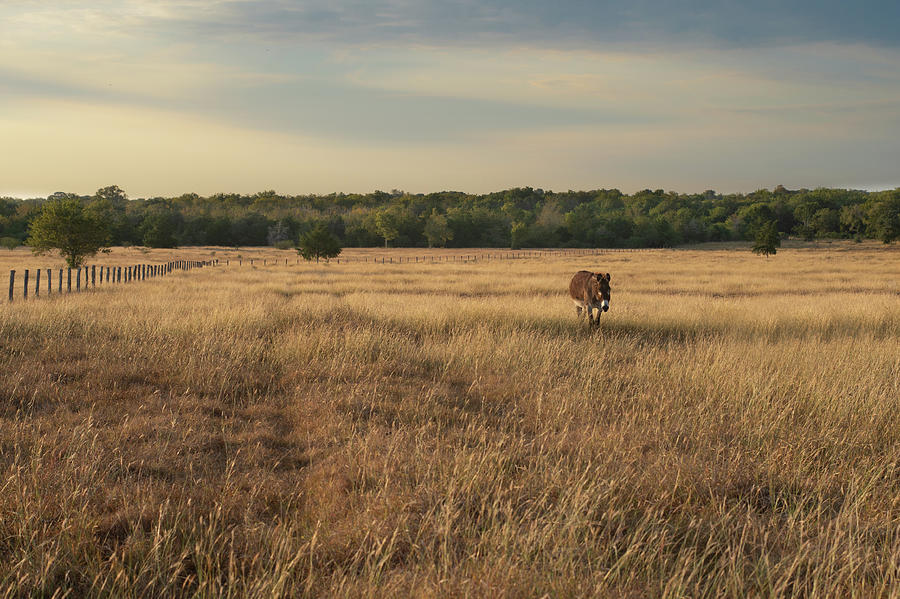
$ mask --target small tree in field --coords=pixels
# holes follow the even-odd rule
[[[94,255],[99,251],[107,251],[110,237],[108,222],[100,212],[84,204],[79,198],[63,198],[47,201],[42,207],[40,213],[31,224],[29,237],[27,243],[35,254],[40,255],[56,249],[65,260],[69,268],[77,268],[83,265],[86,258]]]
[[[320,258],[328,259],[336,257],[341,253],[342,249],[339,241],[328,229],[324,224],[319,224],[305,234],[301,235],[297,249],[298,253],[307,261],[315,259],[318,264]]]
[[[0,237],[0,246],[1,246],[9,250],[13,250],[20,245],[19,239],[14,237]]]
[[[776,254],[778,246],[780,248],[780,239],[775,221],[769,221],[759,227],[755,237],[755,241],[752,250],[755,254],[767,256]]]

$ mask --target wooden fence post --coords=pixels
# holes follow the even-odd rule
[[[14,286],[15,274],[15,270],[10,270],[9,289],[9,301],[12,302],[13,300]]]
[[[63,269],[61,268],[58,273],[58,293],[62,294],[63,286]]]
[[[48,295],[52,295],[52,269],[47,268],[47,272],[48,294]]]
[[[72,272],[71,268],[67,268],[67,293],[71,293],[72,287]]]
[[[96,286],[96,265],[91,265],[91,286],[94,287]]]
[[[28,290],[29,270],[25,269],[24,273],[23,300],[27,300],[28,296]]]
[[[78,266],[76,273],[76,291],[80,291],[81,287],[81,274],[82,268]]]
[[[36,271],[35,284],[35,298],[39,297],[40,289],[40,284],[41,270],[39,267]]]

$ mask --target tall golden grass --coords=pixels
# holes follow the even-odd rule
[[[900,252],[891,248],[835,244],[821,248],[786,248],[768,260],[730,249],[661,251],[437,264],[295,264],[292,253],[207,248],[174,252],[183,259],[279,256],[291,264],[206,268],[155,280],[0,306],[0,597],[37,596],[193,597],[362,596],[596,597],[900,596]],[[595,330],[578,321],[566,291],[570,275],[582,267],[612,273],[612,307]],[[128,249],[98,258],[109,263],[165,262],[172,252]],[[0,252],[0,268],[27,267],[37,259],[20,252]]]

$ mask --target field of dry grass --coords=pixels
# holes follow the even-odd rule
[[[876,245],[834,244],[818,248],[786,248],[767,260],[731,247],[433,264],[294,264],[296,254],[268,250],[194,249],[167,251],[116,250],[96,263],[123,264],[217,257],[232,264],[70,295],[0,304],[0,596],[117,596],[619,597],[900,596],[900,250]],[[566,293],[569,276],[580,267],[612,273],[612,307],[594,331],[578,321]],[[22,252],[1,252],[0,269],[60,266]],[[288,257],[290,264],[234,266],[237,257]],[[423,255],[424,251],[347,250],[345,257]]]

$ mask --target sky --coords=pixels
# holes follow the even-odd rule
[[[900,2],[825,0],[781,1],[435,0],[1,0],[0,15],[0,196],[42,197],[57,191],[85,194],[116,184],[133,197],[274,191],[289,194],[404,190],[415,194],[447,190],[481,193],[523,185],[557,191],[595,189],[745,192],[777,186],[885,189],[900,185]]]

